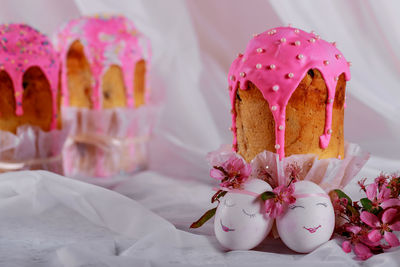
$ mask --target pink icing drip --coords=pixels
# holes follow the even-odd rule
[[[52,95],[52,120],[50,129],[55,129],[57,125],[57,110],[58,76],[60,66],[58,56],[54,50],[51,43],[47,37],[29,26],[24,24],[5,24],[0,26],[0,70],[5,70],[9,75],[13,82],[16,105],[16,115],[20,116],[23,115],[22,101],[23,99],[23,89],[22,82],[25,71],[31,67],[37,66],[41,69],[49,82]]]
[[[84,17],[77,19],[71,21],[63,27],[57,35],[58,49],[60,53],[63,64],[62,73],[62,87],[65,107],[69,105],[69,100],[67,76],[66,61],[68,51],[72,43],[77,40],[81,41],[84,47],[84,51],[91,67],[91,71],[93,76],[93,87],[92,102],[95,109],[102,109],[102,76],[111,65],[117,65],[121,67],[124,77],[124,81],[126,90],[127,106],[131,108],[134,106],[133,84],[134,74],[136,63],[144,57],[142,49],[139,43],[140,36],[132,22],[121,16],[97,16],[95,17]]]
[[[127,102],[127,106],[129,107],[133,107],[134,105],[134,97],[133,99],[134,86],[133,81],[134,83],[134,73],[135,65],[130,64],[130,62],[123,61],[122,63],[122,67],[125,71],[124,72],[124,79],[126,90]],[[123,51],[122,56],[124,58],[129,56],[129,50],[127,49]]]
[[[348,63],[335,45],[320,39],[318,35],[290,27],[279,27],[257,35],[250,41],[244,54],[237,57],[232,64],[229,73],[229,80],[231,104],[233,111],[235,106],[236,92],[238,88],[245,90],[250,80],[261,92],[264,98],[268,102],[275,121],[276,150],[281,160],[285,155],[284,149],[285,137],[285,117],[286,106],[291,96],[309,69],[318,69],[324,78],[328,91],[328,99],[334,99],[338,77],[344,72],[346,80],[350,80],[350,73]],[[328,146],[331,135],[328,131],[331,127],[333,102],[326,103],[326,116],[324,132],[320,137],[320,147],[324,149]],[[234,135],[233,144],[237,151],[236,120],[236,114],[232,112],[232,126]],[[283,130],[279,130],[279,126],[283,127]]]

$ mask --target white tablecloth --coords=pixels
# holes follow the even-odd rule
[[[198,230],[189,230],[189,225],[211,206],[209,202],[212,182],[208,175],[205,160],[199,160],[197,165],[190,163],[191,156],[187,155],[187,160],[182,160],[183,169],[175,169],[176,175],[165,168],[140,173],[115,186],[113,191],[42,171],[30,171],[11,173],[0,175],[0,266],[187,266],[265,266],[270,264],[284,266],[321,266],[321,262],[328,266],[337,266],[341,263],[351,267],[360,264],[353,255],[342,252],[340,238],[333,239],[310,254],[304,255],[294,253],[284,246],[281,241],[268,238],[256,249],[249,251],[225,251],[214,238],[212,220]],[[366,266],[396,266],[400,259],[400,249],[394,249],[390,252],[375,256],[365,262]],[[399,162],[384,163],[378,158],[372,158],[358,177],[373,177],[380,172],[375,166],[386,167],[387,171],[393,170],[399,166]],[[358,187],[353,183],[344,189],[355,199],[359,196]],[[191,168],[194,172],[188,173]]]
[[[165,103],[152,140],[150,170],[136,175],[114,187],[115,192],[43,172],[25,172],[0,175],[0,266],[189,266],[193,265],[236,266],[263,266],[272,265],[319,266],[323,263],[334,267],[358,265],[353,254],[343,254],[339,240],[332,240],[309,255],[298,255],[290,251],[278,240],[267,240],[255,250],[226,252],[217,244],[212,231],[212,222],[197,230],[189,231],[188,226],[210,207],[211,188],[214,184],[208,175],[208,168],[204,158],[207,152],[231,141],[230,124],[230,106],[227,87],[227,74],[230,64],[237,54],[243,51],[252,34],[289,23],[308,31],[315,30],[327,41],[336,41],[346,58],[353,62],[352,79],[348,84],[345,129],[346,139],[357,144],[374,155],[358,177],[373,177],[381,171],[400,170],[400,93],[398,89],[400,68],[399,42],[400,38],[398,12],[400,5],[397,0],[388,1],[307,0],[301,1],[279,0],[218,0],[134,0],[57,0],[1,0],[0,23],[25,22],[50,35],[64,22],[77,16],[102,12],[123,14],[129,17],[150,40],[153,48],[151,72],[151,89],[163,93]],[[400,248],[374,257],[364,263],[368,266],[396,266],[400,259]],[[354,183],[345,188],[355,198],[359,197],[359,190]]]

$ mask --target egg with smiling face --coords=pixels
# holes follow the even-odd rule
[[[330,239],[334,230],[335,220],[334,210],[329,197],[323,189],[313,182],[307,181],[300,181],[295,183],[295,192],[296,202],[290,205],[286,213],[276,219],[277,229],[280,237],[285,244],[291,249],[300,253],[309,253]]]
[[[243,192],[252,192],[254,195],[244,193],[228,192],[224,197],[220,199],[220,203],[215,214],[214,229],[216,237],[222,246],[231,250],[248,250],[254,248],[264,240],[270,231],[273,223],[273,219],[271,219],[263,212],[263,203],[261,199],[256,196],[266,191],[271,191],[272,189],[269,184],[259,179],[252,179],[245,183]]]

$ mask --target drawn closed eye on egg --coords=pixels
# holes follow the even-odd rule
[[[318,206],[328,207],[326,206],[328,206],[327,203],[320,202],[320,203],[315,204]]]
[[[288,207],[292,210],[293,210],[297,208],[301,208],[305,209],[305,207],[300,205],[292,205]]]
[[[242,209],[242,211],[243,213],[251,218],[254,218],[256,215],[256,213],[252,213],[248,212],[244,209]]]
[[[231,202],[230,203],[228,199],[225,199],[224,201],[224,205],[227,207],[231,207],[235,206],[235,203]]]

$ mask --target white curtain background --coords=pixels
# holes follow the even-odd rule
[[[214,183],[208,176],[208,167],[204,158],[207,152],[215,149],[221,144],[231,142],[229,103],[226,77],[230,64],[237,54],[244,50],[253,33],[259,33],[276,26],[291,24],[307,31],[315,30],[324,40],[337,42],[338,47],[352,64],[352,80],[348,83],[345,128],[346,139],[359,145],[372,154],[372,158],[357,177],[373,177],[381,171],[389,172],[400,170],[400,18],[400,2],[396,0],[369,1],[363,0],[337,0],[333,1],[307,0],[300,1],[278,0],[254,0],[250,1],[232,0],[129,0],[57,0],[0,0],[0,23],[24,22],[51,36],[62,23],[72,18],[101,12],[123,14],[134,21],[140,31],[150,39],[153,50],[151,73],[151,88],[163,96],[164,102],[151,145],[151,162],[149,170],[135,175],[113,188],[114,192],[44,172],[29,172],[11,173],[0,176],[0,266],[154,266],[183,266],[202,265],[217,266],[236,265],[263,266],[267,264],[320,266],[322,259],[326,265],[359,265],[352,254],[344,254],[340,247],[340,239],[333,239],[309,255],[292,254],[279,240],[267,240],[254,251],[225,253],[213,237],[213,223],[208,223],[201,229],[190,231],[188,225],[210,207],[209,201]],[[400,251],[395,249],[366,261],[366,266],[395,265],[400,259]],[[356,200],[360,193],[353,182],[346,189]]]

